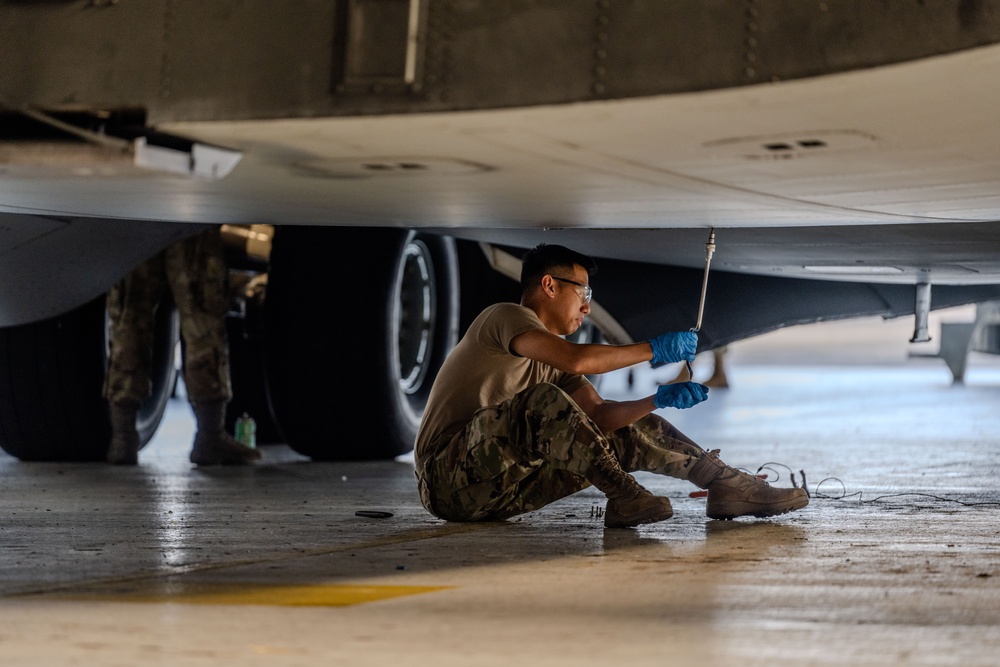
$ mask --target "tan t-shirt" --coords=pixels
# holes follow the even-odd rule
[[[435,454],[430,448],[433,440],[443,433],[455,434],[465,427],[479,408],[500,404],[522,391],[540,383],[553,383],[569,394],[590,383],[586,377],[558,370],[546,364],[518,356],[510,350],[510,343],[517,335],[533,329],[545,329],[544,325],[531,309],[512,303],[500,303],[489,307],[480,314],[443,364],[431,390],[416,442],[416,455],[418,459]]]

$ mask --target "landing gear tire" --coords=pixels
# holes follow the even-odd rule
[[[235,433],[236,422],[244,414],[254,419],[256,429],[256,446],[285,442],[274,421],[268,396],[267,387],[263,332],[260,336],[247,334],[247,323],[244,319],[229,317],[226,321],[229,352],[232,398],[227,407],[225,422],[228,433]]]
[[[434,377],[458,337],[458,269],[453,239],[403,230],[319,227],[279,227],[274,238],[265,310],[267,333],[266,349],[268,388],[274,416],[290,448],[318,460],[386,460],[410,451]]]
[[[140,449],[144,447],[154,436],[165,413],[169,400],[173,396],[179,374],[176,358],[180,339],[180,318],[169,292],[161,301],[155,313],[151,371],[151,395],[139,405],[136,424],[140,439]]]
[[[104,461],[111,434],[107,405],[102,393],[106,364],[106,331],[105,300],[103,296],[68,313],[39,322],[0,329],[0,447],[9,454],[25,461]],[[177,318],[171,307],[159,308],[156,324],[152,396],[140,406],[137,424],[143,446],[152,437],[164,413],[176,375],[173,358],[178,335]]]
[[[567,340],[571,341],[578,344],[605,344],[606,340],[603,333],[595,326],[591,320],[586,319],[583,324],[574,334],[567,336]],[[599,389],[603,381],[603,374],[586,375],[595,389]]]

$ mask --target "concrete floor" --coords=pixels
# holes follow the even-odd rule
[[[779,486],[805,478],[814,498],[808,509],[771,520],[709,521],[688,483],[644,474],[641,481],[674,501],[674,519],[635,530],[606,530],[592,512],[605,503],[592,489],[506,524],[451,525],[427,515],[417,500],[411,463],[312,463],[280,446],[267,446],[263,463],[252,468],[194,469],[186,461],[192,422],[185,403],[174,401],[167,422],[133,469],[77,464],[28,464],[0,456],[0,666],[31,665],[576,665],[928,665],[995,666],[1000,654],[1000,365],[994,357],[972,362],[965,386],[952,386],[943,362],[851,355],[856,365],[824,365],[825,356],[781,340],[733,347],[730,390],[713,391],[707,404],[669,417],[704,446],[721,448],[725,461],[754,470],[764,462]],[[635,391],[646,392],[672,370],[639,368],[633,375]],[[610,398],[629,394],[624,373],[602,387]],[[391,519],[358,518],[358,510],[391,511]],[[841,351],[852,339],[835,332]]]

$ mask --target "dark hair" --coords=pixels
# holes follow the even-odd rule
[[[563,268],[572,271],[575,265],[583,266],[589,275],[597,272],[597,265],[593,259],[563,246],[546,244],[542,243],[527,252],[523,257],[520,282],[522,293],[526,292],[539,283],[543,276],[550,273],[552,269]]]

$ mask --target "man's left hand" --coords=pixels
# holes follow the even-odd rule
[[[709,389],[704,385],[693,382],[686,382],[659,386],[653,401],[656,407],[661,409],[669,407],[679,409],[690,408],[706,400]]]

